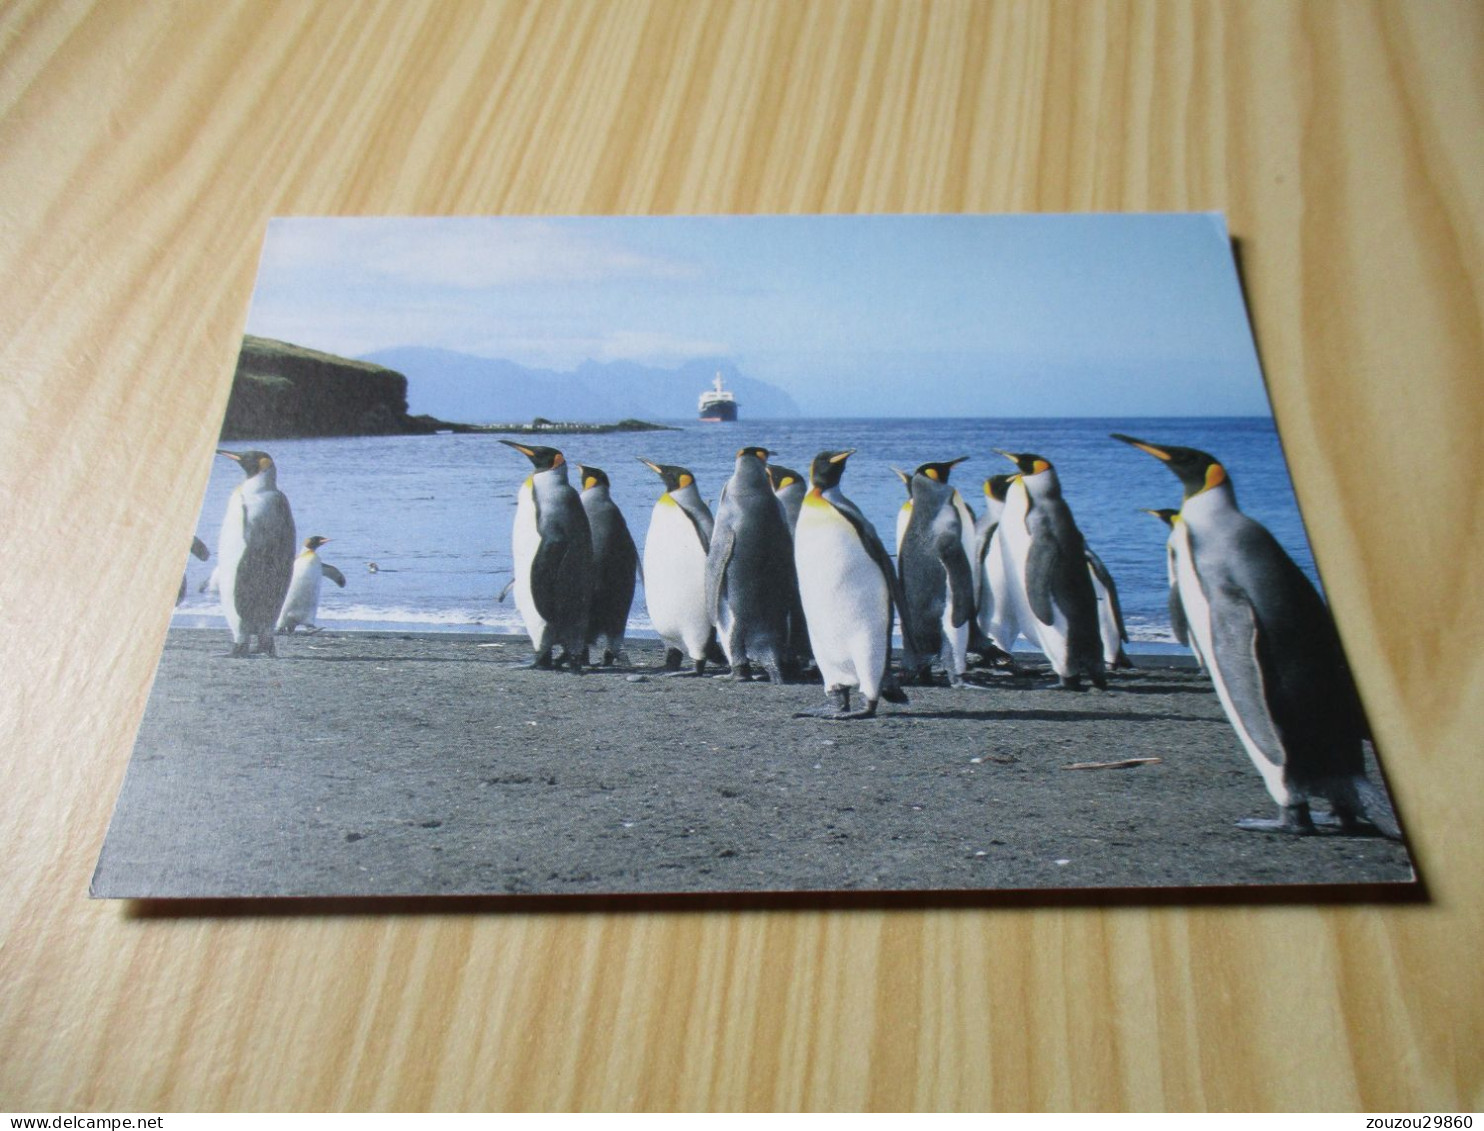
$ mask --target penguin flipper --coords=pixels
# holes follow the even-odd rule
[[[1169,589],[1168,606],[1169,616],[1173,633],[1180,644],[1188,647],[1190,643],[1189,626],[1177,585],[1171,585]]]
[[[1050,625],[1054,623],[1054,610],[1053,593],[1055,586],[1055,575],[1060,563],[1059,547],[1053,538],[1046,536],[1032,538],[1026,561],[1024,581],[1027,599],[1032,612],[1042,624]]]
[[[539,615],[550,624],[561,621],[562,603],[561,583],[564,578],[563,566],[571,549],[569,540],[543,536],[532,560],[530,568],[530,586],[533,602]]]
[[[1116,585],[1110,573],[1098,555],[1089,547],[1084,547],[1085,556],[1094,575],[1106,592],[1110,602],[1119,639],[1126,643],[1129,639],[1126,629]]]
[[[321,563],[321,568],[323,576],[329,579],[342,589],[346,586],[346,580],[343,574],[338,568],[326,563]]]
[[[1240,725],[1252,742],[1274,765],[1284,765],[1287,760],[1263,675],[1265,659],[1260,627],[1253,604],[1244,592],[1228,584],[1211,607],[1212,653],[1211,661],[1240,720]]]
[[[719,624],[721,600],[725,589],[726,574],[735,546],[735,530],[729,525],[713,531],[706,563],[705,590],[707,614],[713,625]]]
[[[191,554],[200,560],[204,561],[209,559],[210,553],[203,541],[198,537],[193,537],[192,545],[190,550]]]

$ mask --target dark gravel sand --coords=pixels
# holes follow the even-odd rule
[[[912,703],[865,722],[794,720],[793,711],[823,702],[822,687],[663,677],[657,643],[630,644],[631,668],[576,675],[516,669],[530,654],[524,641],[502,637],[329,633],[280,641],[280,659],[228,660],[226,632],[172,630],[95,880],[96,896],[163,897],[1063,888],[1392,882],[1413,878],[1405,848],[1377,837],[1277,836],[1238,830],[1235,820],[1276,810],[1199,672],[1147,657],[1138,671],[1116,674],[1108,692],[1069,693],[1046,689],[1049,672],[989,677],[985,690],[911,689]],[[1162,761],[1124,769],[1068,770],[1071,763],[1156,757]]]

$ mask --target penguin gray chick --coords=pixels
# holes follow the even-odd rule
[[[275,628],[278,634],[292,635],[300,626],[318,632],[316,620],[322,581],[326,577],[343,589],[347,582],[342,572],[319,557],[318,549],[331,540],[316,534],[305,540],[303,550],[295,557],[289,588]]]
[[[192,544],[190,550],[191,555],[202,561],[208,560],[210,556],[209,550],[199,537],[193,536]],[[187,591],[187,576],[183,573],[176,601],[177,606],[184,598]]]
[[[535,469],[520,486],[512,535],[515,600],[535,652],[534,668],[554,668],[553,650],[560,645],[566,665],[572,672],[580,672],[587,639],[594,571],[591,529],[579,495],[570,485],[565,457],[558,449],[503,440],[499,442],[524,454]]]
[[[972,569],[964,548],[962,521],[947,480],[952,467],[969,457],[921,464],[910,477],[911,513],[901,533],[897,567],[902,594],[904,670],[920,682],[931,682],[931,662],[940,658],[952,686],[963,686],[970,622],[973,616]]]
[[[1207,666],[1196,642],[1189,632],[1188,622],[1179,590],[1180,561],[1188,552],[1188,536],[1182,525],[1178,527],[1180,511],[1173,508],[1161,508],[1142,511],[1160,520],[1169,530],[1166,545],[1168,592],[1168,608],[1171,630],[1179,643],[1190,648],[1202,670],[1206,670]]]
[[[637,548],[622,513],[611,497],[611,485],[608,475],[600,468],[579,464],[578,471],[582,486],[581,501],[591,529],[594,566],[594,585],[586,644],[589,650],[601,648],[601,661],[606,666],[621,658],[627,662],[623,649],[629,612],[632,604],[639,561]]]
[[[1087,559],[1085,541],[1062,495],[1058,475],[1049,460],[1031,453],[996,451],[1017,465],[1018,474],[1006,494],[1006,508],[1002,518],[1008,572],[1014,576],[1021,591],[1020,630],[1034,641],[1050,662],[1063,690],[1081,690],[1084,674],[1099,688],[1107,686],[1097,600]]]
[[[894,609],[903,605],[899,582],[891,560],[875,530],[856,505],[843,495],[838,486],[851,450],[820,453],[811,464],[811,486],[803,502],[794,540],[800,592],[817,663],[824,677],[829,702],[825,706],[797,713],[795,717],[854,719],[873,717],[880,699],[905,704],[907,700],[891,673],[891,639]],[[851,711],[850,691],[857,690],[865,706]]]
[[[246,479],[231,492],[218,543],[217,585],[233,640],[232,657],[244,657],[251,651],[275,656],[274,625],[288,590],[292,572],[296,535],[290,504],[276,484],[276,467],[269,454],[255,450],[236,452],[221,450],[217,453],[238,463]]]
[[[748,681],[752,676],[752,662],[759,661],[773,683],[780,685],[788,638],[788,614],[796,581],[792,559],[792,545],[783,508],[775,496],[764,468],[770,452],[763,447],[749,446],[738,450],[733,475],[722,489],[706,564],[706,595],[708,611],[736,681]]]
[[[808,487],[804,476],[792,469],[768,462],[764,467],[771,486],[784,511],[791,537],[795,537],[798,519]],[[785,675],[792,678],[801,674],[813,657],[796,578],[790,602],[788,642],[786,656]]]
[[[1123,647],[1128,638],[1116,584],[1111,573],[1101,559],[1090,547],[1086,547],[1085,553],[1098,609],[1099,629],[1105,669],[1130,669],[1134,666]]]
[[[667,647],[666,669],[678,674],[683,658],[691,660],[693,675],[703,675],[714,633],[706,602],[707,557],[715,523],[690,470],[682,466],[657,464],[639,457],[663,481],[664,489],[652,511],[643,552],[646,603],[653,626]]]
[[[1020,632],[1017,603],[1013,597],[1005,560],[1004,540],[999,529],[1007,494],[1015,476],[1008,474],[997,474],[986,478],[983,485],[985,510],[976,522],[974,560],[978,562],[975,614],[976,629],[983,640],[979,648],[988,654],[994,666],[1015,669],[1012,651]]]
[[[1302,834],[1315,831],[1310,802],[1325,799],[1343,829],[1354,832],[1362,815],[1386,836],[1401,839],[1384,794],[1365,775],[1363,744],[1369,729],[1332,617],[1318,591],[1266,528],[1240,511],[1228,472],[1214,456],[1196,449],[1153,444],[1116,432],[1113,437],[1159,459],[1181,482],[1185,498],[1171,529],[1184,537],[1175,554],[1179,592],[1191,637],[1198,643],[1226,715],[1280,810],[1277,820],[1247,819],[1237,822],[1242,828]]]

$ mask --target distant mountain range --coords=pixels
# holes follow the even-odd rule
[[[719,369],[727,386],[737,397],[743,418],[766,419],[801,415],[798,406],[787,393],[769,384],[742,375],[730,361],[696,358],[673,370],[622,361],[604,363],[585,361],[572,373],[532,368],[509,361],[432,348],[407,346],[380,350],[361,359],[403,373],[408,379],[408,411],[466,423],[518,422],[541,416],[556,420],[613,421],[625,418],[680,420],[696,418],[698,398]]]

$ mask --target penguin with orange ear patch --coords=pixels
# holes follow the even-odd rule
[[[569,485],[565,456],[556,449],[500,440],[529,458],[534,470],[519,489],[512,539],[515,600],[536,654],[533,667],[553,668],[555,647],[561,646],[565,663],[574,673],[582,670],[593,589],[593,556],[591,528],[577,492]]]
[[[1007,492],[1001,524],[1009,573],[1014,574],[1020,631],[1033,640],[1050,661],[1063,690],[1081,690],[1084,674],[1099,688],[1107,685],[1098,604],[1083,537],[1062,494],[1059,479],[1049,459],[1032,453],[998,452],[1016,464],[1018,472]]]
[[[1362,814],[1386,836],[1401,837],[1383,792],[1367,779],[1362,745],[1369,728],[1332,619],[1320,594],[1268,530],[1239,510],[1229,475],[1217,458],[1196,449],[1148,443],[1120,433],[1111,436],[1159,459],[1182,482],[1184,501],[1171,526],[1176,542],[1172,556],[1181,605],[1192,644],[1207,667],[1228,719],[1279,808],[1277,820],[1244,819],[1237,824],[1246,829],[1304,834],[1316,831],[1310,800],[1324,799],[1343,830],[1354,830]]]
[[[578,464],[581,486],[581,502],[588,519],[593,541],[594,585],[587,637],[589,651],[601,648],[599,655],[604,666],[622,657],[627,622],[634,595],[638,556],[637,548],[622,513],[611,497],[609,476],[602,469]]]

